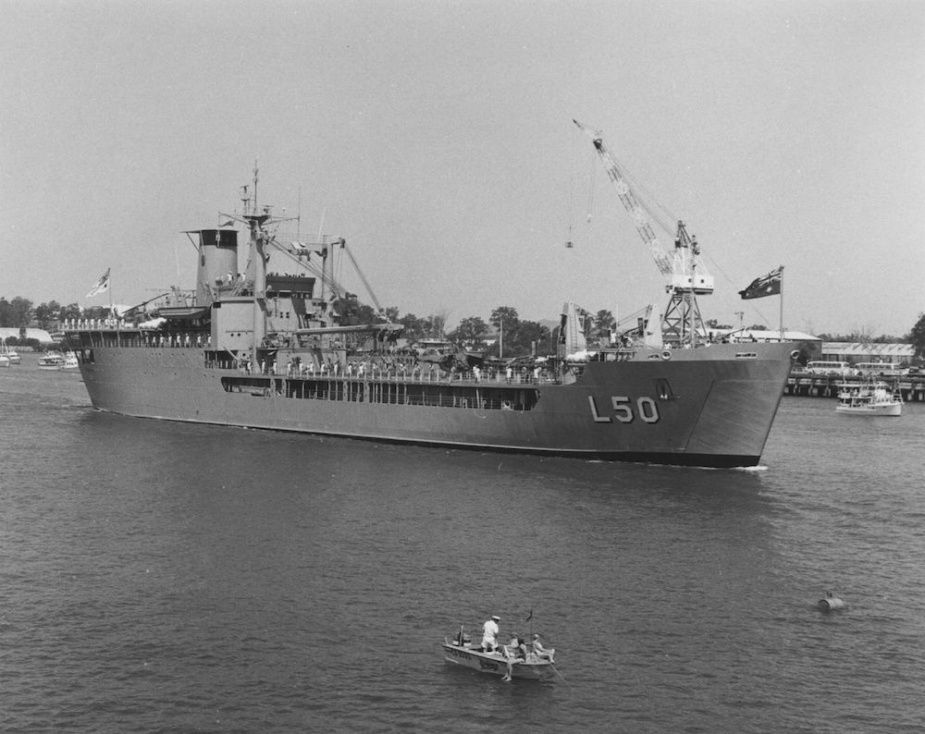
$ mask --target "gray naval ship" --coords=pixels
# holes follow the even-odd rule
[[[696,245],[679,222],[674,257],[656,252],[657,242],[646,240],[669,279],[671,298],[654,345],[643,320],[603,349],[588,354],[577,309],[568,303],[563,310],[557,354],[528,368],[483,363],[458,349],[431,354],[404,344],[401,325],[387,322],[344,325],[336,307],[345,294],[334,277],[334,258],[350,254],[343,239],[306,243],[285,239],[270,208],[257,206],[255,171],[253,197],[244,192],[242,213],[228,215],[222,227],[186,232],[199,252],[196,293],[175,292],[155,304],[143,304],[123,319],[69,322],[64,326],[69,347],[77,354],[84,382],[95,409],[128,416],[298,432],[390,442],[555,456],[712,467],[744,467],[758,464],[781,399],[791,363],[791,345],[784,343],[711,343],[704,340],[695,296],[712,290],[712,281],[700,264]],[[596,137],[595,142],[622,199],[627,195],[618,169]]]

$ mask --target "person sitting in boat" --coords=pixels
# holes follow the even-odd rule
[[[545,659],[554,662],[554,658],[555,650],[551,648],[547,650],[541,643],[539,634],[534,633],[532,639],[532,649],[533,653],[536,657],[536,659],[541,660]]]
[[[505,653],[507,657],[514,659],[521,659],[526,660],[527,656],[527,649],[524,639],[515,631],[509,643],[505,648]]]
[[[504,653],[507,663],[507,673],[503,678],[504,681],[510,681],[512,677],[513,665],[518,662],[527,660],[527,650],[524,640],[515,632],[509,644],[504,647]]]
[[[499,633],[499,627],[500,617],[493,615],[483,625],[483,637],[481,645],[481,650],[485,652],[495,652],[497,648],[497,637]]]

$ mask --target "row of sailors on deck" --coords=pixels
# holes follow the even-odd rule
[[[335,377],[343,375],[348,378],[356,377],[362,379],[368,375],[373,378],[381,376],[396,376],[403,379],[409,375],[409,368],[405,363],[383,365],[375,362],[370,363],[364,362],[357,363],[351,362],[342,367],[337,361],[330,364],[323,362],[318,366],[313,362],[306,364],[298,358],[287,363],[286,374],[290,376],[314,376],[318,374],[323,377],[329,374]],[[421,377],[422,371],[420,365],[414,365],[410,371],[410,375],[414,380]]]
[[[339,362],[315,364],[313,361],[306,363],[297,358],[286,363],[285,374],[290,377],[295,376],[345,377],[349,378],[354,377],[363,378],[368,372],[371,377],[395,375],[405,379],[408,369],[404,363],[397,366],[385,366],[374,364],[368,366],[364,363],[357,365],[350,363],[343,367]],[[259,364],[259,374],[280,374],[279,367],[275,361],[266,362],[261,360]],[[250,360],[243,358],[238,363],[238,368],[249,375],[253,369]],[[420,367],[416,366],[412,369],[411,375],[416,379],[420,377],[421,373]]]
[[[436,363],[408,365],[404,362],[393,363],[367,362],[350,362],[343,366],[337,362],[316,364],[312,362],[304,363],[298,357],[286,363],[286,372],[288,376],[330,376],[362,379],[367,376],[374,379],[378,377],[396,377],[403,380],[409,378],[416,380],[434,380],[448,377],[451,381],[465,378],[466,374],[457,372],[455,367],[448,372]],[[505,372],[505,379],[508,384],[515,382],[530,382],[529,374],[521,372],[515,372],[509,365]],[[477,365],[472,367],[471,376],[477,382],[482,382],[483,372]],[[541,371],[538,367],[533,370],[533,382],[541,381]],[[494,368],[489,368],[488,373],[488,380],[495,380],[497,374]]]
[[[435,363],[409,365],[404,362],[393,363],[367,362],[348,362],[345,366],[337,362],[322,362],[318,365],[313,361],[302,361],[300,357],[296,357],[286,362],[285,375],[292,377],[319,376],[323,378],[329,376],[361,379],[368,377],[375,379],[380,377],[432,381],[442,379],[446,376],[451,380],[462,379],[466,376],[453,368],[448,373]],[[529,378],[526,374],[515,372],[509,365],[505,374],[506,382],[530,382]],[[274,361],[260,363],[260,374],[281,374],[281,366]],[[473,366],[471,373],[476,382],[482,382],[483,371],[477,366]],[[251,365],[243,358],[237,365],[243,372],[250,373]],[[541,378],[540,368],[535,368],[533,380],[538,383]],[[496,372],[492,367],[488,372],[489,380],[496,380]],[[176,345],[182,346],[181,337],[177,334]],[[195,342],[196,346],[201,346],[201,337],[196,337]],[[167,336],[167,346],[172,346],[171,337]],[[191,346],[188,334],[184,345]],[[163,335],[160,344],[164,345]],[[207,344],[211,340],[207,336]]]
[[[504,381],[510,384],[514,382],[521,383],[526,383],[531,381],[537,383],[541,382],[547,375],[539,366],[535,366],[531,371],[526,367],[515,368],[511,365],[507,365],[504,369],[503,374]],[[501,379],[502,375],[502,371],[492,366],[487,368],[483,371],[478,365],[472,366],[472,374],[476,382],[481,382],[485,375],[489,381],[495,381]]]
[[[145,345],[165,347],[190,347],[194,346],[199,347],[211,345],[211,336],[207,334],[205,337],[199,334],[193,336],[189,334],[151,334],[144,332],[143,337]]]
[[[75,329],[85,329],[118,328],[123,329],[127,326],[124,318],[90,318],[86,319],[70,318],[65,318],[62,323],[62,328],[66,330]]]

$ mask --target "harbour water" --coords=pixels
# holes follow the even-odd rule
[[[37,732],[771,732],[921,732],[925,670],[925,492],[922,488],[925,405],[908,404],[900,419],[836,416],[832,400],[785,397],[759,470],[721,471],[583,462],[409,447],[118,417],[92,411],[78,373],[38,371],[30,357],[0,375],[0,730]],[[502,634],[540,632],[557,653],[559,677],[548,683],[508,682],[444,664],[438,642],[464,624],[473,634],[489,614],[500,614]],[[815,604],[830,590],[850,604],[847,610],[825,614]]]

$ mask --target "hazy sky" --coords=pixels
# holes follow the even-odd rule
[[[778,325],[779,299],[740,301],[736,291],[779,265],[785,265],[784,324],[799,331],[905,334],[925,309],[925,2],[910,0],[485,1],[321,0],[314,2],[0,0],[0,296],[101,306],[108,297],[84,298],[102,272],[111,266],[115,302],[135,304],[173,284],[194,287],[196,254],[182,231],[217,225],[219,211],[233,210],[259,159],[259,201],[301,216],[301,232],[345,236],[382,303],[419,316],[443,312],[454,322],[507,304],[532,321],[555,318],[565,300],[626,315],[649,302],[665,303],[661,277],[574,117],[602,131],[609,146],[659,204],[698,236],[718,289],[700,302],[703,316],[729,323]],[[344,282],[366,299],[361,284],[345,270]]]

